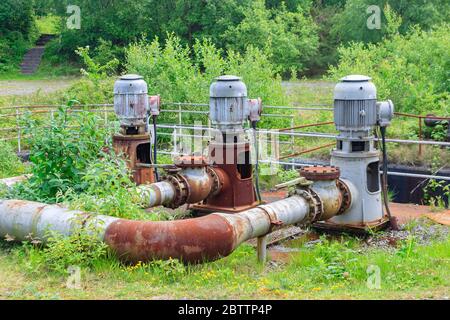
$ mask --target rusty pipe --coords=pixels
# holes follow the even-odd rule
[[[220,169],[207,166],[194,166],[184,166],[178,169],[177,171],[166,176],[163,181],[147,185],[142,185],[137,188],[139,194],[142,199],[143,206],[147,208],[153,207],[161,205],[172,208],[176,208],[186,204],[196,204],[206,199],[211,196],[216,195],[222,190],[228,186],[229,183],[227,174]]]
[[[175,188],[173,184],[167,181],[162,181],[160,182],[154,183],[147,185],[141,185],[137,187],[137,191],[142,201],[142,205],[148,208],[161,205],[166,205],[172,202],[175,197],[176,193]]]
[[[322,205],[322,212],[319,220],[327,220],[339,214],[343,205],[344,196],[337,184],[337,180],[320,180],[314,182],[310,188],[316,193],[321,201]]]
[[[260,206],[234,215],[215,213],[200,218],[172,221],[135,221],[69,210],[58,206],[21,200],[6,200],[0,201],[0,238],[8,237],[18,241],[24,241],[30,237],[40,239],[45,243],[48,229],[67,236],[73,233],[75,229],[74,221],[81,219],[84,225],[93,225],[97,227],[100,239],[105,242],[122,261],[133,262],[172,258],[191,263],[195,263],[215,260],[228,255],[244,241],[268,234],[274,227],[307,222],[310,217],[310,203],[301,196],[294,196],[269,204]]]

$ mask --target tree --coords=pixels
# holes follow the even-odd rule
[[[59,56],[60,54],[75,57],[75,50],[79,47],[84,47],[88,45],[95,48],[104,41],[109,42],[115,46],[123,47],[136,40],[145,32],[145,22],[150,18],[145,11],[145,6],[149,0],[136,1],[132,0],[99,0],[95,1],[85,0],[65,0],[61,1],[55,1],[54,7],[59,16],[67,18],[67,4],[76,5],[80,7],[81,15],[81,29],[69,29],[66,25],[66,19],[62,19],[61,32],[61,36],[58,45],[53,48]]]
[[[375,43],[381,41],[392,28],[388,25],[394,23],[401,18],[402,22],[399,26],[398,30],[401,34],[405,34],[412,26],[417,25],[424,30],[429,30],[432,26],[449,20],[450,5],[448,1],[443,3],[439,0],[399,0],[395,1],[381,0],[347,0],[344,10],[335,16],[333,30],[336,35],[342,42],[359,41],[367,43]],[[367,26],[367,20],[371,14],[367,12],[368,7],[374,5],[378,6],[381,10],[381,29],[369,29]],[[385,8],[391,7],[393,11],[399,17],[388,22],[388,17]],[[394,17],[390,11],[391,18]]]
[[[5,36],[9,33],[13,32],[17,32],[21,33],[24,38],[28,39],[34,25],[33,2],[28,0],[2,0],[0,3],[0,35]]]
[[[226,47],[243,52],[248,45],[264,50],[271,58],[274,63],[285,73],[290,71],[299,72],[303,71],[310,60],[317,50],[318,44],[317,28],[308,12],[299,7],[296,12],[291,12],[282,4],[280,8],[270,10],[266,8],[263,0],[255,0],[250,8],[244,11],[244,19],[236,26],[230,26],[223,36],[223,40],[227,43]]]
[[[184,43],[194,44],[195,39],[204,38],[209,38],[220,47],[220,37],[230,25],[238,25],[243,18],[242,8],[250,7],[251,0],[198,0],[194,1],[190,0],[167,0],[163,1],[155,0],[149,0],[145,10],[150,13],[151,18],[147,22],[148,30],[161,39],[166,39],[168,34],[172,33],[178,36]]]

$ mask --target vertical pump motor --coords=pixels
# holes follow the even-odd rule
[[[223,188],[220,194],[209,197],[201,204],[194,206],[196,211],[211,212],[217,211],[234,213],[245,210],[258,205],[254,184],[253,173],[253,168],[251,161],[249,140],[245,137],[244,128],[245,122],[249,120],[253,122],[258,121],[261,114],[262,104],[260,99],[248,100],[247,95],[247,88],[241,78],[231,75],[219,76],[210,86],[210,121],[216,132],[209,146],[209,158],[213,167],[224,171],[229,179],[229,185]]]
[[[352,75],[343,78],[336,86],[334,94],[334,114],[336,127],[339,132],[336,149],[332,151],[331,164],[340,168],[342,180],[354,186],[355,193],[352,200],[352,204],[346,214],[332,218],[331,222],[342,225],[363,226],[375,226],[387,223],[383,213],[381,197],[381,189],[379,165],[380,160],[379,153],[374,144],[374,129],[378,127],[384,128],[389,125],[394,113],[394,107],[392,101],[377,102],[377,89],[368,76]]]
[[[114,149],[117,154],[124,154],[127,158],[129,167],[132,171],[134,181],[139,184],[154,182],[154,169],[144,165],[148,165],[152,163],[150,134],[149,136],[148,124],[149,114],[155,117],[159,112],[160,100],[159,96],[153,96],[149,97],[147,84],[141,75],[129,74],[121,77],[114,83],[114,110],[120,122],[120,133],[113,136],[113,143]]]
[[[147,115],[149,108],[148,90],[147,83],[144,81],[142,76],[131,74],[120,77],[114,84],[114,110],[120,121],[121,133],[125,135],[132,134],[145,134],[147,122]]]

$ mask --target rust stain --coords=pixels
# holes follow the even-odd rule
[[[148,183],[154,183],[154,175],[153,168],[144,167],[138,166],[141,164],[148,164],[151,162],[142,160],[147,157],[147,155],[143,155],[137,150],[142,146],[150,144],[150,137],[148,134],[130,135],[124,135],[118,134],[113,136],[113,147],[116,154],[125,156],[127,160],[127,164],[129,168],[133,174],[133,178],[134,182],[138,185]]]
[[[105,241],[121,260],[128,262],[148,261],[153,260],[175,258],[187,263],[197,263],[214,260],[228,255],[234,250],[236,237],[234,228],[222,217],[215,215],[211,215],[199,218],[173,221],[152,222],[148,221],[139,221],[119,220],[112,223],[107,229],[105,235]]]
[[[450,210],[445,211],[447,212],[431,213],[427,214],[426,216],[430,219],[438,223],[443,225],[450,226]]]

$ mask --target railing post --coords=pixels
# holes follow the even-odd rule
[[[19,115],[19,111],[16,107],[16,121],[18,136],[18,151],[20,154],[21,150],[21,132]]]
[[[293,135],[291,137],[291,149],[292,151],[295,147],[295,139]],[[294,126],[294,118],[295,117],[291,116],[291,128],[295,127]],[[294,131],[293,129],[289,132],[293,133]]]
[[[422,119],[419,115],[418,121],[419,119],[419,141],[422,141]],[[419,143],[419,157],[423,156],[422,155],[422,145],[423,144]]]
[[[179,126],[180,126],[179,131],[180,137],[182,133],[181,125],[182,127],[182,107],[180,103],[178,106],[178,122]]]
[[[108,122],[107,107],[105,103],[104,108],[104,120],[105,126],[107,129]]]

